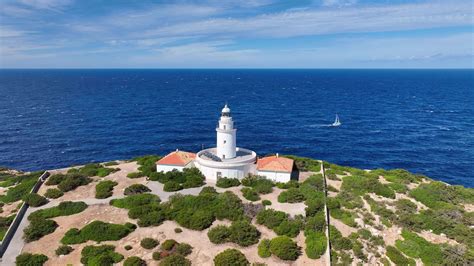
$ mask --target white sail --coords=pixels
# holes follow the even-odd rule
[[[339,117],[336,113],[336,117],[335,122],[331,125],[334,126],[340,126],[341,124],[339,118]]]

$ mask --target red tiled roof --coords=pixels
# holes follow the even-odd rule
[[[257,162],[257,170],[262,171],[268,171],[287,172],[292,172],[294,161],[294,160],[288,158],[277,156],[269,156],[259,159]]]
[[[156,164],[171,165],[175,165],[184,166],[195,159],[196,155],[197,154],[183,151],[177,151],[179,150],[172,152],[156,162]]]

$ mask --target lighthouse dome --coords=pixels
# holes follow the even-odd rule
[[[228,116],[229,118],[231,110],[230,109],[227,105],[227,103],[222,110],[221,113],[222,116]]]

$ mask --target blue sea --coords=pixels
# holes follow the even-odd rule
[[[220,111],[225,103],[229,104],[236,122],[238,146],[255,150],[260,155],[271,153],[290,154],[311,157],[360,168],[402,168],[450,183],[474,187],[474,70],[0,70],[0,165],[25,170],[51,169],[86,163],[129,158],[146,154],[165,154],[176,149],[195,151],[215,145],[215,128]],[[337,112],[342,123],[341,127],[328,127],[334,120]]]

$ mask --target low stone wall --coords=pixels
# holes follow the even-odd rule
[[[2,258],[9,245],[15,234],[21,222],[24,217],[27,210],[29,206],[24,202],[23,202],[12,223],[9,227],[1,243],[0,244],[0,258]],[[43,183],[50,174],[49,172],[45,171],[39,178],[30,192],[31,193],[36,193],[39,189]]]
[[[326,257],[326,265],[330,266],[331,264],[331,251],[330,232],[329,228],[330,224],[330,217],[328,208],[326,203],[328,195],[327,192],[327,185],[325,172],[324,163],[325,162],[321,161],[321,167],[323,176],[324,186],[324,195],[325,193],[324,202],[324,208],[326,224],[327,224],[326,229],[327,244]]]

